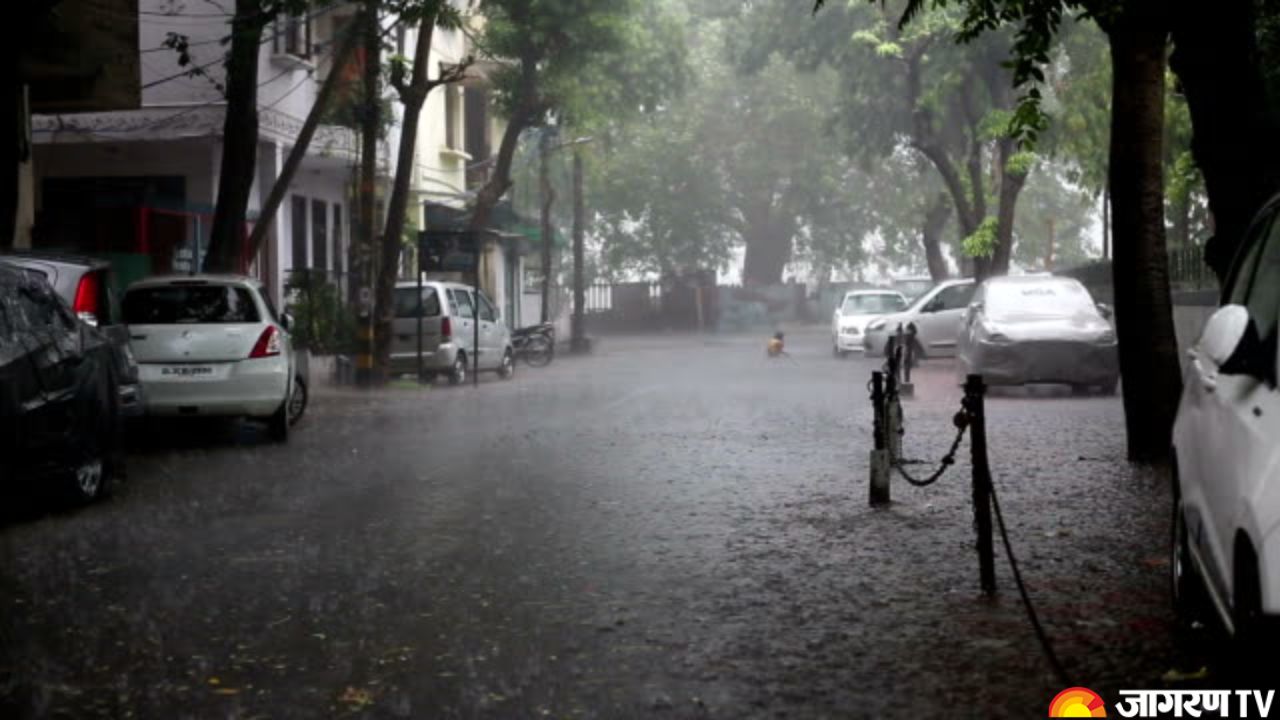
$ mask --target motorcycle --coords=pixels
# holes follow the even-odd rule
[[[543,367],[550,364],[554,356],[555,335],[554,326],[550,323],[543,323],[538,325],[517,329],[511,332],[512,343],[516,358],[522,359],[529,365],[535,367]]]

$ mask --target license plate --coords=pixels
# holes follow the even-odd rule
[[[206,379],[214,377],[216,373],[214,366],[190,365],[180,365],[176,366],[164,366],[160,368],[160,377],[170,379]]]

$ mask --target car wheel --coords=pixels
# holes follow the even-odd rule
[[[284,443],[288,440],[290,424],[289,412],[290,402],[287,400],[281,404],[279,408],[268,420],[268,435],[273,442]]]
[[[305,412],[308,401],[308,392],[306,382],[301,377],[295,378],[293,393],[288,404],[289,425],[295,425],[300,420]]]
[[[514,356],[511,349],[507,349],[504,354],[501,365],[499,369],[499,376],[503,379],[510,379],[514,376],[515,366]]]
[[[1234,626],[1234,640],[1237,650],[1234,654],[1238,661],[1237,672],[1245,679],[1259,679],[1269,665],[1256,662],[1272,647],[1276,638],[1275,623],[1263,614],[1261,600],[1261,582],[1257,556],[1247,540],[1243,536],[1237,539],[1234,557],[1232,604],[1231,613]]]
[[[456,356],[455,361],[448,375],[449,384],[454,385],[460,385],[466,382],[467,378],[467,360],[465,354],[460,352]]]
[[[533,367],[543,367],[551,363],[554,355],[554,347],[551,341],[545,335],[537,335],[530,339],[526,349],[525,359],[528,364]]]
[[[1204,619],[1207,600],[1204,588],[1191,559],[1188,534],[1185,519],[1184,508],[1180,497],[1176,497],[1174,504],[1171,538],[1170,572],[1171,592],[1175,613],[1179,621],[1187,625]],[[1177,480],[1175,471],[1175,494]]]
[[[107,495],[114,466],[113,459],[114,440],[118,437],[116,425],[119,419],[116,386],[114,382],[109,381],[102,384],[94,398],[94,404],[83,411],[82,418],[93,426],[85,428],[83,436],[83,454],[78,463],[64,474],[63,491],[68,501],[75,505],[85,505]]]

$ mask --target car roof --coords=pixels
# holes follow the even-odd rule
[[[1071,277],[1047,274],[1028,274],[1030,275],[993,277],[986,280],[986,284],[1030,284],[1050,282],[1072,282],[1079,283],[1077,279]]]
[[[258,279],[247,276],[232,274],[205,274],[183,275],[173,274],[149,277],[132,283],[128,289],[174,285],[213,284],[223,284],[238,285],[256,288],[261,288],[262,284]]]
[[[877,288],[866,289],[850,290],[845,292],[845,297],[864,295],[894,295],[901,296],[901,292],[893,289]]]
[[[474,286],[452,281],[430,280],[425,280],[420,284],[424,287],[442,287],[474,289]],[[419,285],[416,281],[400,281],[396,283],[396,289],[415,288]]]
[[[0,250],[0,257],[15,262],[32,261],[71,266],[79,266],[87,268],[109,268],[111,265],[110,261],[104,259],[76,253],[52,250],[12,249]]]

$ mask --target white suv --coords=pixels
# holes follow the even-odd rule
[[[1223,292],[1224,305],[1213,314],[1189,356],[1182,397],[1174,429],[1175,495],[1171,572],[1175,603],[1184,616],[1194,615],[1200,600],[1209,599],[1228,629],[1249,642],[1266,636],[1280,618],[1280,442],[1280,392],[1277,388],[1277,334],[1280,313],[1280,202],[1274,201],[1261,212],[1235,260]]]
[[[123,308],[146,397],[146,410],[149,415],[242,416],[267,420],[272,439],[286,441],[290,422],[289,402],[295,391],[295,361],[287,330],[288,318],[278,316],[258,281],[240,276],[199,275],[151,278],[132,284],[124,295]]]

